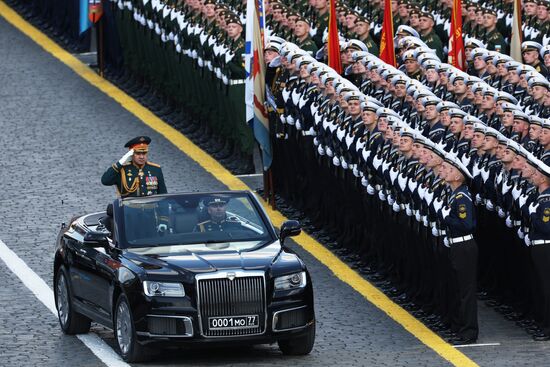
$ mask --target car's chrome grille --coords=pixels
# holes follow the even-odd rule
[[[262,334],[265,330],[265,317],[266,307],[264,278],[261,276],[244,276],[242,277],[237,277],[232,280],[227,278],[201,279],[198,280],[198,289],[199,309],[201,320],[202,333],[206,336],[228,336],[249,335]],[[258,315],[259,320],[258,327],[228,330],[209,330],[209,317],[237,316],[244,316],[246,315]]]

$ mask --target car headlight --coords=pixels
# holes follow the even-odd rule
[[[307,281],[305,272],[300,272],[275,278],[274,285],[276,290],[289,290],[301,288],[305,288]]]
[[[180,283],[163,282],[149,281],[144,281],[143,284],[144,293],[148,296],[176,297],[185,297],[185,291],[183,285]]]

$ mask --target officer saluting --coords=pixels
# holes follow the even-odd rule
[[[121,159],[108,168],[101,178],[102,184],[107,186],[116,185],[117,195],[124,197],[134,197],[168,193],[160,165],[147,161],[148,148],[151,140],[148,136],[139,136],[127,142],[125,145],[129,150]]]
[[[445,180],[452,191],[447,207],[440,210],[438,214],[441,221],[445,226],[447,235],[446,241],[450,248],[449,257],[452,268],[453,280],[457,288],[457,294],[455,298],[451,330],[457,333],[455,337],[450,338],[449,342],[455,344],[469,344],[475,342],[478,336],[477,304],[476,293],[478,248],[473,236],[476,224],[476,219],[474,213],[475,208],[468,188],[465,182],[467,177],[471,179],[469,171],[455,155],[446,155],[441,178]]]

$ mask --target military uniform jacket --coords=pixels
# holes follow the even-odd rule
[[[115,185],[117,190],[117,194],[123,197],[131,197],[148,196],[158,194],[165,194],[167,191],[162,171],[160,165],[148,161],[141,169],[133,163],[127,163],[123,165],[116,161],[104,174],[101,179],[102,184],[108,186]]]
[[[450,211],[447,217],[443,218],[441,213],[441,220],[447,227],[447,236],[450,238],[460,237],[470,235],[474,232],[476,225],[476,220],[474,212],[474,205],[469,191],[466,185],[462,185],[453,192],[450,197],[449,202]]]
[[[196,232],[210,232],[225,231],[238,230],[243,228],[238,220],[230,217],[225,219],[220,222],[217,222],[210,220],[205,221],[197,224],[193,231]]]
[[[530,240],[550,240],[550,189],[545,189],[538,197],[536,201],[536,209],[534,213],[530,214],[531,227],[530,230]]]

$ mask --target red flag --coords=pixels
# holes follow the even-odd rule
[[[462,28],[462,9],[461,0],[453,0],[453,6],[451,16],[451,24],[449,41],[449,45],[448,62],[455,67],[463,71],[465,70],[465,51],[463,39]]]
[[[330,0],[329,22],[328,29],[328,43],[327,47],[328,61],[328,65],[333,69],[339,74],[343,73],[342,72],[342,68],[340,52],[339,38],[337,24],[337,19],[338,15],[335,8],[335,0]]]
[[[392,11],[391,0],[384,0],[384,17],[382,27],[381,39],[380,48],[380,59],[385,62],[395,67],[396,65],[396,61],[394,43],[394,39],[393,18]]]

